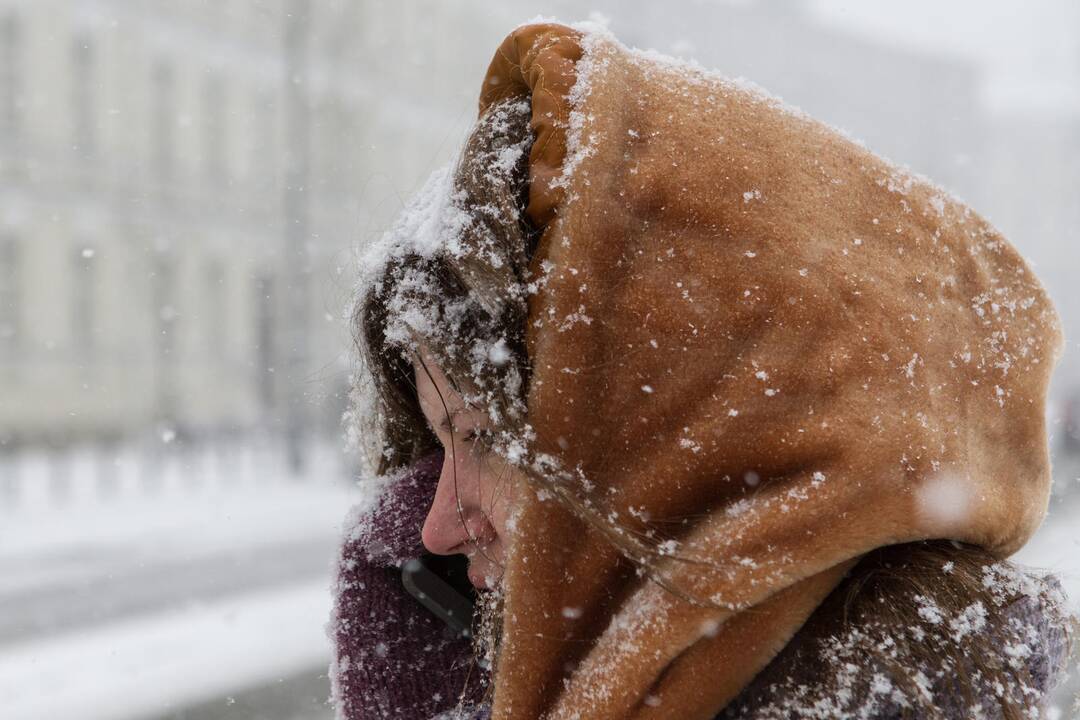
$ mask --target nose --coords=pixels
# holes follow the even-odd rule
[[[478,487],[466,477],[468,473],[458,472],[455,493],[454,464],[448,453],[447,459],[443,466],[434,498],[421,532],[422,543],[429,552],[441,555],[467,553],[477,544],[482,547],[493,539],[494,529],[479,506]],[[460,513],[458,507],[459,497],[461,506]]]

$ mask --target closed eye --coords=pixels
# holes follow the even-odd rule
[[[474,454],[478,457],[487,455],[490,448],[489,444],[483,441],[489,438],[491,434],[489,430],[485,428],[475,428],[467,430],[462,438],[463,443],[468,444]]]
[[[461,432],[461,429],[454,426],[448,418],[444,418],[440,425],[441,430],[448,435],[452,435],[456,432]],[[475,429],[470,429],[465,431],[462,437],[463,440],[468,441],[474,440],[478,435],[478,431]]]
[[[489,430],[485,428],[473,428],[466,432],[463,438],[466,441],[475,441],[489,437],[491,434]]]
[[[466,442],[472,442],[489,433],[486,428],[478,427],[473,427],[463,431],[462,440]],[[452,435],[456,432],[462,432],[461,428],[455,427],[450,418],[444,416],[443,420],[440,424],[440,429],[448,435]]]

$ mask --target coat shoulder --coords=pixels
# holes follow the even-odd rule
[[[1076,623],[1057,578],[1026,571],[1008,562],[980,565],[983,581],[978,585],[953,580],[946,571],[941,582],[928,582],[922,577],[892,577],[888,583],[876,583],[864,565],[841,584],[780,653],[719,716],[718,720],[762,720],[786,718],[858,717],[872,720],[943,717],[1005,718],[1010,706],[1038,718],[1066,672]]]

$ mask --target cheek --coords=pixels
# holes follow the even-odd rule
[[[445,452],[445,457],[439,481],[441,494],[451,499],[458,498],[464,507],[479,507],[481,499],[481,467],[466,449],[457,448],[455,454],[448,448]]]
[[[515,501],[518,486],[522,481],[500,457],[489,455],[481,456],[469,449],[457,448],[456,457],[447,449],[440,481],[439,495],[443,498],[444,512],[456,516],[455,498],[459,499],[463,509],[467,511],[479,510],[495,532],[496,537],[505,541],[507,537],[509,520]]]
[[[512,471],[502,460],[492,459],[483,463],[484,467],[480,475],[481,481],[480,489],[483,496],[483,508],[495,530],[497,536],[505,542],[508,540],[510,517],[514,509],[520,480],[516,472]]]

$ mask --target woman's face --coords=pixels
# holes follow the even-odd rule
[[[413,365],[420,406],[428,423],[444,448],[444,460],[434,499],[422,530],[422,542],[430,552],[441,555],[464,554],[469,558],[468,576],[474,587],[493,588],[501,577],[508,538],[507,529],[515,489],[520,485],[516,470],[495,453],[487,452],[476,440],[478,434],[489,430],[491,421],[486,412],[467,406],[428,353],[422,353],[423,365],[415,359]]]

